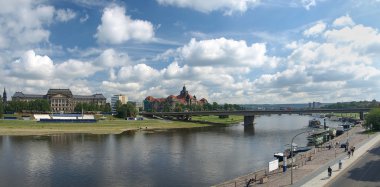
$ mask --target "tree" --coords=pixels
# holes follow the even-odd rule
[[[212,107],[213,110],[218,110],[219,106],[217,102],[213,102]]]
[[[1,95],[0,97],[0,118],[4,117],[3,116],[4,110],[4,106],[3,101]]]
[[[116,117],[121,118],[132,117],[136,117],[137,113],[137,112],[136,108],[134,104],[130,102],[126,103],[128,104],[124,104],[120,106],[117,108],[116,109],[117,113]]]
[[[116,110],[122,106],[123,105],[121,101],[119,100],[117,100],[115,104],[115,108]]]
[[[371,128],[371,130],[376,130],[376,131],[380,130],[380,108],[372,108],[368,114],[367,114],[365,118],[365,122],[364,126],[368,128]]]

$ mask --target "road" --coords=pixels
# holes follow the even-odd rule
[[[339,176],[333,180],[325,186],[332,187],[342,186],[347,187],[380,187],[380,177],[379,173],[380,169],[380,142],[378,142],[358,160]],[[344,162],[343,165],[344,168]]]

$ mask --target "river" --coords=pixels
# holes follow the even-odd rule
[[[137,186],[210,186],[266,167],[269,161],[273,160],[273,153],[285,149],[285,144],[290,144],[291,138],[296,134],[306,130],[311,116],[289,115],[256,116],[254,128],[245,128],[240,124],[227,127],[214,127],[160,131],[145,131],[127,132],[117,135],[66,134],[46,136],[0,136],[0,186]],[[296,137],[295,142],[300,146],[306,145],[306,134]]]

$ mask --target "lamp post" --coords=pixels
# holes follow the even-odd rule
[[[291,143],[291,151],[290,153],[292,161],[291,172],[291,184],[293,184],[293,163],[294,165],[293,160],[293,142],[296,137],[302,134],[307,133],[313,132],[313,130],[307,130],[309,131],[305,131],[297,134],[292,138]]]

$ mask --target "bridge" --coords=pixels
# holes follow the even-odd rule
[[[302,109],[280,110],[249,110],[227,111],[198,111],[176,112],[140,112],[140,115],[149,116],[171,117],[175,117],[186,120],[191,118],[191,116],[202,116],[213,115],[220,116],[235,115],[239,115],[244,116],[244,125],[253,125],[255,115],[259,115],[282,114],[300,114],[323,113],[358,113],[362,121],[364,118],[364,113],[370,111],[370,108],[350,108],[346,109]]]

